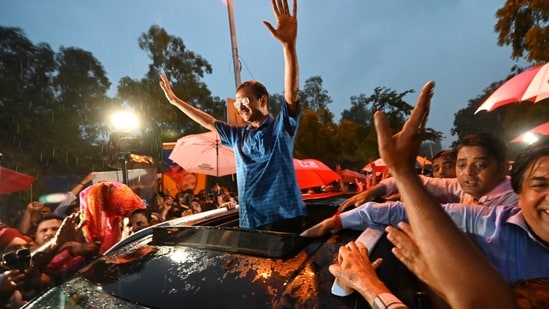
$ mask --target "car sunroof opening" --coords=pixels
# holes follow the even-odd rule
[[[164,227],[154,228],[151,245],[189,246],[187,247],[210,249],[271,258],[280,258],[285,259],[293,256],[305,247],[311,240],[311,238],[302,237],[297,234],[259,230],[246,230],[238,228],[222,227],[194,226],[185,226],[181,227]]]

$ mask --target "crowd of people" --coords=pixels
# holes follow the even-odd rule
[[[549,304],[547,280],[549,276],[549,226],[547,217],[549,189],[549,139],[543,139],[523,149],[514,161],[509,175],[506,144],[490,134],[472,134],[461,139],[448,161],[439,165],[438,171],[445,167],[450,171],[453,161],[455,178],[440,178],[418,175],[413,166],[412,155],[416,155],[424,123],[419,121],[428,115],[429,102],[422,91],[418,104],[400,132],[391,137],[382,113],[375,114],[380,154],[387,162],[392,176],[343,202],[334,216],[326,219],[302,233],[304,237],[318,237],[337,230],[375,228],[388,232],[388,238],[394,245],[393,254],[430,287],[440,304],[463,308],[546,308]],[[353,243],[340,248],[338,262],[330,267],[330,271],[342,282],[362,294],[375,309],[380,303],[392,308],[406,308],[378,279],[368,258],[368,252],[362,245]],[[525,285],[531,289],[528,301],[523,300]],[[398,201],[382,202],[387,197],[399,194]]]
[[[54,282],[67,277],[87,262],[105,251],[118,241],[142,229],[167,220],[219,208],[234,209],[238,202],[238,196],[227,188],[223,188],[217,183],[209,190],[200,190],[198,194],[188,190],[177,193],[175,197],[160,192],[156,194],[155,202],[147,203],[129,186],[115,182],[101,182],[92,184],[93,173],[90,173],[65,194],[63,199],[58,203],[43,203],[39,201],[30,201],[19,217],[13,219],[11,225],[0,222],[0,266],[4,273],[0,275],[0,304],[12,308],[18,308],[28,300]]]
[[[121,183],[103,182],[85,186],[90,180],[89,175],[67,194],[63,202],[54,209],[38,202],[29,203],[16,227],[0,225],[0,250],[3,255],[2,266],[6,271],[0,275],[0,303],[15,309],[53,281],[69,274],[91,258],[104,252],[123,237],[158,222],[221,207],[233,208],[239,203],[240,228],[275,229],[291,226],[304,237],[317,237],[343,229],[375,228],[387,231],[395,256],[423,281],[438,298],[439,304],[455,308],[548,308],[547,285],[549,273],[549,140],[545,139],[525,148],[514,161],[509,175],[506,144],[489,134],[476,134],[462,138],[456,149],[441,152],[433,158],[432,176],[418,175],[415,162],[429,112],[434,83],[426,83],[409,118],[398,133],[392,135],[387,117],[379,111],[374,116],[380,155],[387,165],[387,174],[344,202],[333,216],[305,230],[301,229],[307,214],[293,168],[293,147],[301,113],[298,96],[299,77],[296,47],[297,31],[297,0],[290,7],[287,0],[271,1],[278,28],[265,21],[266,28],[281,43],[285,62],[284,79],[284,103],[278,116],[269,113],[269,96],[265,86],[256,81],[243,82],[236,90],[235,109],[246,123],[246,127],[234,126],[218,120],[176,96],[167,75],[160,75],[160,86],[169,102],[206,129],[217,132],[222,143],[235,149],[239,197],[216,184],[211,192],[180,191],[174,196],[158,193],[154,202],[148,208],[131,188]],[[335,263],[329,269],[342,285],[359,292],[373,308],[407,308],[375,274],[381,260],[370,262],[367,249],[360,243],[351,242],[340,247]]]

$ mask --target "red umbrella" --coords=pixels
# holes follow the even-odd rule
[[[212,131],[204,133],[188,135],[183,137],[178,140],[173,150],[168,158],[182,167],[188,172],[193,173],[204,174],[218,177],[236,173],[236,164],[233,150],[229,147],[221,145],[217,133]]]
[[[293,158],[293,161],[299,187],[302,189],[324,186],[341,179],[340,175],[322,162],[318,160],[312,159],[304,159],[302,160]]]
[[[536,135],[549,135],[549,122],[546,122],[529,130],[510,141],[512,143],[524,141],[528,141],[530,138],[534,137],[535,139]]]
[[[387,165],[386,164],[381,157],[375,160],[375,161],[367,163],[361,170],[370,173],[376,173],[374,174],[382,173],[387,169]]]
[[[32,184],[36,178],[30,176],[4,167],[0,167],[0,194],[4,194],[21,191],[29,188]]]
[[[367,163],[363,168],[362,170],[368,172],[373,172],[372,167],[375,167],[375,172],[383,172],[388,167],[382,158],[379,158],[375,160],[375,161]],[[429,165],[432,165],[432,162],[425,158],[420,156],[416,157],[415,167],[419,169]]]
[[[489,112],[494,110],[499,107],[509,104],[524,101],[528,101],[534,103],[538,102],[549,97],[549,63],[537,66],[521,73],[508,80],[495,90],[477,109],[475,113],[484,110]]]
[[[340,173],[341,176],[344,182],[354,182],[355,180],[355,178],[360,179],[366,180],[368,178],[367,175],[348,169],[343,169]]]

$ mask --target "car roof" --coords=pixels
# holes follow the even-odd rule
[[[367,302],[356,293],[347,297],[339,297],[332,294],[331,290],[334,279],[327,268],[334,262],[340,246],[356,239],[361,231],[345,230],[318,238],[305,238],[293,233],[289,233],[238,228],[238,210],[220,210],[168,221],[142,230],[115,245],[102,256],[80,270],[77,275],[42,296],[41,305],[48,303],[50,307],[63,307],[60,301],[67,298],[67,293],[77,294],[80,299],[104,298],[113,300],[97,308],[118,304],[122,299],[137,307],[170,308],[185,306],[211,308],[215,307],[230,308],[240,306],[265,308],[369,308]],[[414,309],[415,296],[420,289],[415,278],[402,274],[398,267],[388,266],[380,268],[380,277],[390,277],[389,286]],[[334,213],[338,206],[328,201],[323,204],[316,201],[308,206],[310,226]],[[376,253],[377,247],[372,253],[372,258],[382,253]],[[384,257],[388,262],[391,257]]]

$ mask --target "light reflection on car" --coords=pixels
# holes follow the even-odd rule
[[[304,238],[298,234],[238,228],[238,210],[218,210],[173,220],[142,230],[117,244],[102,256],[83,268],[73,277],[47,291],[27,304],[25,308],[174,308],[182,307],[227,308],[369,308],[367,302],[356,293],[346,297],[339,297],[330,293],[333,279],[327,268],[334,260],[340,246],[356,238],[359,233],[354,231],[343,231],[317,239]],[[384,271],[382,266],[379,270],[380,276],[411,308],[428,308],[419,304],[417,297],[423,293],[415,278],[401,266],[388,265]],[[339,204],[332,201],[308,203],[310,226],[333,214]],[[386,254],[387,248],[379,252]]]

